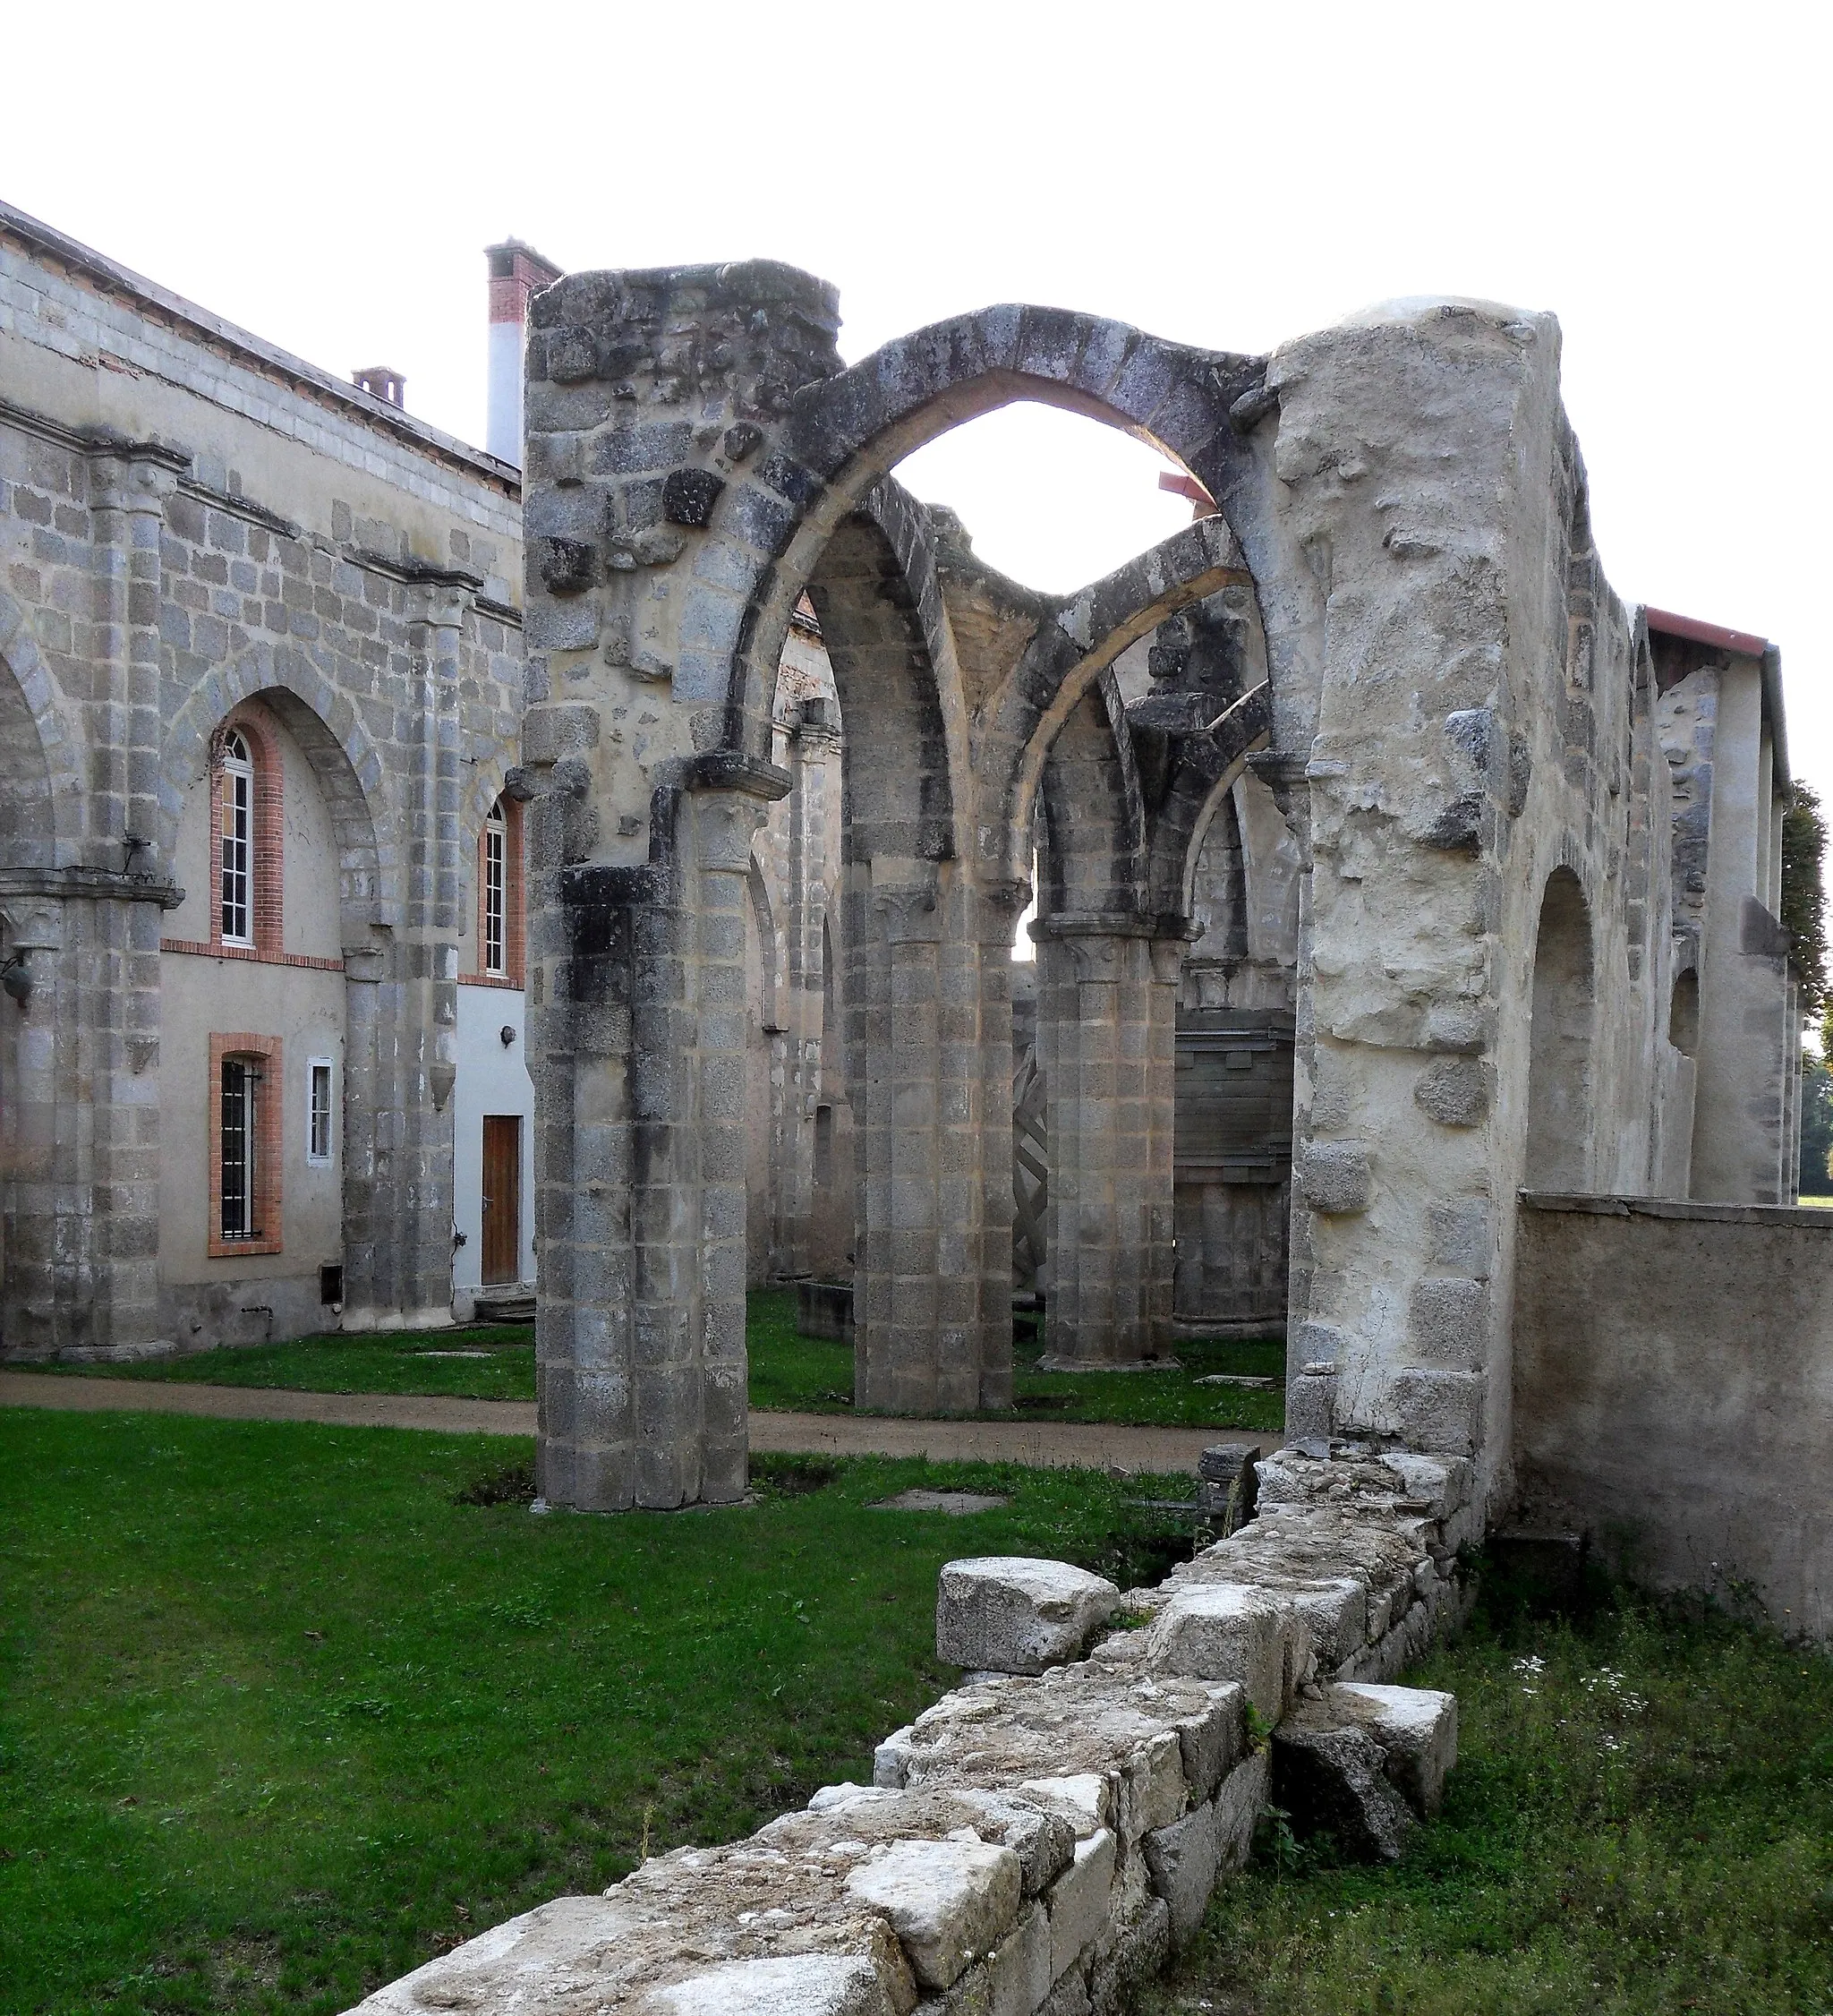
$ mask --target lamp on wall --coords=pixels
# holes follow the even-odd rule
[[[0,971],[0,987],[24,1012],[33,990],[33,983],[26,952],[16,951]]]
[[[506,1048],[513,1045],[516,1039],[516,1031],[513,1026],[505,1024],[499,1029],[499,1040]]]

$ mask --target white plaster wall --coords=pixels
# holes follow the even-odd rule
[[[465,1234],[465,1243],[456,1251],[453,1264],[454,1309],[462,1320],[470,1316],[472,1301],[482,1284],[482,1120],[486,1115],[519,1115],[523,1119],[521,1160],[521,1277],[525,1283],[534,1282],[534,1199],[533,1131],[533,1088],[525,1064],[524,994],[519,989],[460,985],[456,987],[456,1078],[452,1097],[455,1129],[455,1229]],[[506,1024],[515,1030],[515,1042],[505,1046],[499,1033]]]

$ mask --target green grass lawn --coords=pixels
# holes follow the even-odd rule
[[[431,1332],[330,1336],[272,1345],[232,1347],[144,1364],[42,1368],[82,1376],[189,1381],[314,1391],[415,1393],[532,1400],[535,1395],[532,1328],[514,1325]],[[1039,1421],[1156,1423],[1277,1432],[1283,1420],[1283,1392],[1201,1384],[1212,1373],[1283,1377],[1285,1347],[1277,1339],[1179,1344],[1180,1371],[1147,1373],[1041,1373],[1036,1343],[1016,1346],[1016,1395],[1019,1417]],[[761,1290],[749,1296],[750,1400],[756,1408],[851,1413],[853,1369],[851,1347],[802,1337],[797,1332],[794,1291]]]
[[[1418,1832],[1402,1863],[1387,1869],[1335,1865],[1326,1847],[1281,1854],[1266,1833],[1254,1870],[1217,1894],[1201,1942],[1172,1983],[1146,1998],[1153,2016],[1665,2016],[1693,2009],[1718,2016],[1822,2016],[1833,2008],[1833,1661],[1719,1618],[1687,1619],[1625,1599],[1576,1622],[1537,1619],[1486,1598],[1471,1631],[1408,1679],[1456,1692],[1462,1753],[1441,1820]]]
[[[1191,1480],[1112,1480],[1099,1474],[866,1460],[837,1465],[760,1458],[763,1501],[746,1508],[616,1517],[531,1516],[524,1503],[455,1503],[482,1478],[529,1461],[529,1445],[506,1439],[0,1409],[0,2008],[12,2012],[337,2011],[462,1936],[561,1892],[602,1889],[648,1849],[737,1837],[831,1779],[869,1776],[871,1748],[952,1679],[934,1660],[934,1577],[942,1560],[968,1552],[1064,1555],[1129,1582],[1160,1576],[1191,1543],[1174,1516],[1129,1508],[1136,1496],[1189,1494]],[[867,1510],[870,1501],[918,1482],[1008,1491],[1010,1507],[964,1519]]]

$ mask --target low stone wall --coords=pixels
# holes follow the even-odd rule
[[[1752,1589],[1783,1630],[1823,1638],[1833,1636],[1833,1516],[1826,1484],[1833,1467],[1833,1211],[1526,1193],[1520,1208],[1513,1345],[1514,1448],[1524,1515],[1530,1520],[1565,1520],[1587,1528],[1613,1566],[1657,1588]]]
[[[1332,1824],[1375,1854],[1392,1853],[1412,1818],[1433,1808],[1456,1745],[1452,1697],[1358,1682],[1389,1675],[1462,1613],[1466,1594],[1456,1550],[1476,1533],[1469,1465],[1338,1448],[1322,1460],[1287,1451],[1260,1465],[1259,1516],[1153,1589],[1121,1593],[1073,1570],[1032,1562],[954,1563],[943,1575],[938,1636],[955,1660],[1034,1664],[1061,1632],[1074,1644],[1104,1615],[1113,1625],[1088,1653],[1036,1674],[981,1671],[878,1747],[872,1786],[834,1785],[740,1843],[657,1857],[601,1896],[562,1899],[490,1931],[368,1998],[362,2016],[1086,2016],[1108,2010],[1196,1930],[1215,1883],[1242,1865],[1276,1771],[1334,1803]]]

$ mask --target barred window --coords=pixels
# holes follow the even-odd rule
[[[247,742],[239,732],[232,730],[226,739],[222,785],[220,902],[222,942],[252,946],[252,891],[253,863],[253,812],[254,771]]]
[[[328,1059],[312,1059],[308,1064],[308,1161],[317,1164],[328,1164],[333,1159],[333,1133],[332,1064]]]
[[[223,1059],[221,1084],[220,1172],[221,1177],[221,1238],[225,1241],[260,1239],[263,1231],[258,1221],[256,1156],[259,1133],[258,1104],[261,1075],[257,1060],[233,1056]]]
[[[500,799],[493,806],[484,825],[483,872],[483,972],[490,977],[506,976],[507,821]]]

